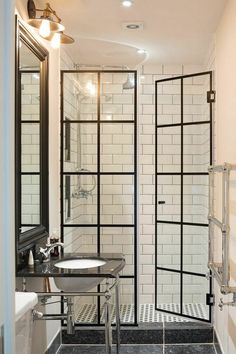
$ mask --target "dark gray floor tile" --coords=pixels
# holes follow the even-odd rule
[[[213,330],[212,326],[206,324],[194,323],[166,323],[164,333],[165,331],[165,339],[164,339],[166,344],[172,344],[193,343],[213,343]]]
[[[74,345],[76,346],[70,345],[62,345],[58,353],[59,354],[105,354],[105,347],[103,346],[86,346]],[[161,345],[136,345],[138,346],[132,345],[123,345],[125,346],[121,346],[120,354],[163,354],[163,346]],[[116,349],[117,348],[113,347],[112,353],[116,354]]]
[[[193,345],[166,345],[165,348],[165,354],[215,354],[214,346],[210,344],[195,344]]]
[[[163,324],[155,324],[151,325],[140,325],[136,327],[126,328],[122,328],[120,336],[122,344],[163,344]],[[68,335],[64,329],[62,335],[62,343],[65,344],[105,344],[105,334],[104,329],[77,329],[73,335]],[[113,330],[113,343],[117,342],[116,341],[116,332],[117,331]]]

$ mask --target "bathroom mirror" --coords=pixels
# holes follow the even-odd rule
[[[16,140],[16,179],[16,238],[17,252],[33,246],[38,240],[48,235],[48,53],[42,45],[38,43],[22,24],[16,18],[16,75],[15,79],[16,91],[16,107],[15,122],[16,132],[15,136]]]

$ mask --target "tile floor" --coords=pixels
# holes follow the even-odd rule
[[[213,344],[186,344],[184,345],[122,345],[121,347],[120,354],[216,354]],[[92,345],[91,346],[85,345],[61,345],[61,346],[56,354],[105,354],[105,350],[104,346]],[[114,346],[112,353],[116,354],[116,349]]]

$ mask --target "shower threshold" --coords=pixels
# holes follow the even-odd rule
[[[165,313],[155,310],[155,304],[141,304],[139,307],[139,322],[142,323],[170,322],[192,322],[194,319],[189,319],[179,316]],[[95,304],[83,304],[78,307],[77,312],[77,316],[76,324],[93,324],[97,323],[97,308]],[[183,304],[183,311],[186,315],[207,320],[208,318],[207,310],[205,305],[200,303],[189,303],[187,304]],[[132,324],[134,321],[134,305],[130,304],[120,304],[120,315],[121,323],[128,323]],[[178,312],[180,308],[179,304],[172,303],[170,304],[159,304],[158,307],[164,310],[174,312]],[[113,323],[115,323],[115,306],[112,305],[111,312],[111,318]],[[104,323],[104,310],[102,306],[101,317],[101,322]]]

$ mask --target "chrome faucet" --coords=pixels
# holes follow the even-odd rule
[[[39,252],[42,256],[43,260],[43,262],[46,262],[50,260],[50,251],[56,247],[60,246],[61,247],[63,248],[64,247],[64,243],[58,242],[51,244],[46,244],[46,248],[44,248],[40,247]]]

